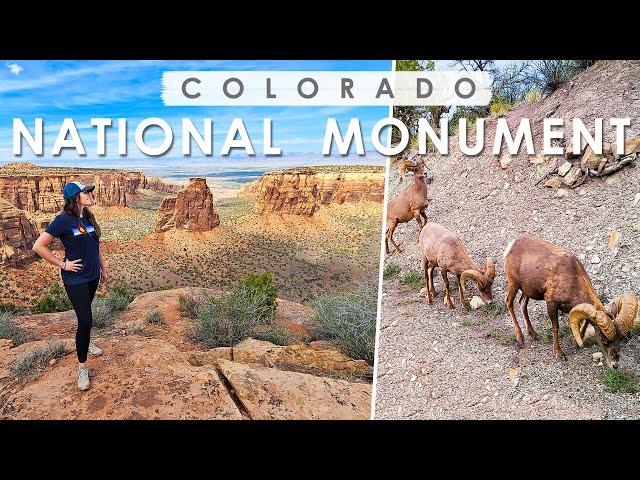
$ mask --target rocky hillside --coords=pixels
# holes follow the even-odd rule
[[[24,212],[20,211],[8,202],[0,198],[0,264],[18,265],[23,264],[30,259],[34,257],[35,253],[31,249],[33,243],[37,238],[39,234],[38,230],[35,224],[27,218]]]
[[[172,229],[185,229],[191,231],[207,231],[217,227],[220,223],[219,215],[213,210],[213,197],[205,178],[191,178],[186,186],[178,193],[177,197],[169,197],[164,199],[159,209],[156,232],[163,232]]]
[[[0,168],[0,198],[6,200],[17,208],[32,213],[38,212],[53,213],[58,212],[62,209],[64,202],[62,195],[62,191],[66,182],[75,181],[95,185],[94,197],[98,206],[127,205],[127,197],[135,193],[137,188],[146,188],[155,189],[166,192],[175,190],[175,186],[170,186],[157,179],[147,180],[142,172],[129,172],[110,169],[104,169],[48,167],[42,167],[29,163],[20,162],[6,164]]]
[[[76,387],[77,360],[74,350],[75,314],[68,312],[17,317],[16,322],[29,334],[29,341],[14,347],[8,340],[0,340],[0,418],[7,419],[368,419],[370,414],[372,368],[363,361],[352,360],[322,342],[279,346],[263,341],[248,339],[232,348],[201,349],[188,338],[194,322],[178,312],[179,296],[218,292],[206,289],[184,288],[141,294],[104,330],[94,330],[93,339],[104,351],[103,356],[88,359],[92,384],[90,391],[79,392]],[[60,339],[66,347],[62,356],[42,366],[36,377],[20,382],[10,372],[17,358],[44,345],[52,339]],[[279,300],[277,318],[289,326],[301,327],[310,320],[307,307]],[[160,311],[164,317],[163,325],[148,324],[145,320],[151,311]]]
[[[501,307],[488,316],[481,310],[469,312],[459,306],[456,280],[449,277],[456,310],[443,309],[442,280],[439,271],[433,280],[439,294],[431,306],[418,293],[424,282],[410,288],[401,278],[412,272],[422,276],[416,225],[414,221],[399,226],[394,236],[404,253],[387,255],[384,264],[400,267],[400,273],[385,281],[379,351],[378,416],[382,418],[614,418],[640,418],[636,395],[606,393],[602,369],[590,358],[600,350],[593,346],[580,351],[565,328],[561,343],[569,361],[560,363],[554,360],[545,303],[531,300],[528,311],[535,329],[544,333],[537,342],[526,338],[526,348],[516,351],[511,318]],[[640,294],[640,167],[632,162],[611,176],[590,178],[574,189],[557,172],[567,162],[574,171],[583,165],[584,154],[546,158],[528,157],[524,151],[515,157],[494,156],[488,147],[479,156],[467,157],[458,152],[458,137],[451,138],[449,155],[429,155],[426,159],[432,182],[429,186],[428,218],[458,233],[476,263],[492,256],[497,262],[493,294],[499,308],[508,293],[501,258],[508,243],[522,233],[537,236],[573,252],[581,259],[600,297],[610,300],[628,290]],[[531,119],[536,149],[542,145],[542,119],[546,116],[563,117],[567,126],[575,116],[592,126],[595,117],[605,118],[605,141],[615,143],[608,119],[614,117],[630,117],[632,122],[627,134],[628,140],[640,135],[640,62],[636,61],[599,62],[551,95],[531,105],[522,104],[505,115],[513,132],[523,116]],[[640,376],[640,340],[634,336],[622,347],[620,368]],[[408,183],[400,183],[396,168],[392,168],[390,181],[391,197]],[[494,138],[495,119],[487,119],[486,139]],[[518,304],[515,310],[521,325],[525,326]],[[561,317],[560,326],[566,326],[566,316]],[[545,187],[546,179],[559,178]],[[469,285],[470,297],[477,290]]]
[[[268,172],[261,178],[257,187],[248,187],[244,194],[250,195],[252,189],[257,188],[257,196],[255,212],[261,214],[273,212],[309,216],[313,215],[321,205],[351,203],[363,201],[382,202],[384,197],[385,172],[384,167],[354,165],[345,166],[302,167],[278,171]]]

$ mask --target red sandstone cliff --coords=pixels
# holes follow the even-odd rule
[[[127,197],[135,193],[137,188],[148,188],[164,192],[177,192],[177,187],[165,183],[158,179],[147,179],[142,172],[132,172],[107,169],[86,169],[72,168],[42,167],[23,162],[7,164],[0,168],[0,198],[5,200],[19,209],[34,213],[38,212],[53,213],[61,210],[64,203],[62,191],[66,182],[75,181],[95,185],[94,196],[98,206],[127,205]]]
[[[321,167],[304,167],[266,173],[260,181],[258,191],[255,212],[259,214],[275,212],[312,216],[321,205],[337,203],[368,201],[381,203],[384,199],[385,171],[383,166],[323,166]]]
[[[23,264],[35,256],[31,248],[39,234],[36,225],[28,219],[24,212],[20,211],[8,202],[4,200],[0,199],[0,264],[18,265]]]
[[[156,232],[163,232],[174,228],[177,229],[181,228],[193,231],[209,231],[220,224],[219,215],[213,210],[213,197],[204,178],[191,178],[186,187],[179,192],[177,197],[165,198],[161,205],[156,226]]]

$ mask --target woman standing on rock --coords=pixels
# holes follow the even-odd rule
[[[98,356],[103,352],[90,341],[91,328],[93,323],[91,305],[97,289],[99,281],[107,282],[107,270],[99,247],[100,229],[93,214],[88,208],[93,204],[93,195],[94,185],[85,185],[79,182],[71,182],[66,184],[63,190],[63,197],[65,201],[63,212],[57,216],[34,243],[33,250],[42,258],[51,264],[61,269],[61,274],[65,289],[74,308],[78,321],[76,336],[76,349],[79,362],[78,379],[78,389],[87,390],[90,385],[88,368],[86,367],[87,353]],[[65,256],[63,260],[55,256],[48,247],[55,237],[59,238],[65,249]]]

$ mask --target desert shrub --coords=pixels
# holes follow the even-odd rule
[[[270,342],[277,345],[288,345],[294,343],[295,339],[291,333],[286,327],[285,325],[279,322],[273,322],[264,328],[256,329],[251,336],[256,339]]]
[[[36,303],[31,309],[32,313],[50,313],[70,310],[73,308],[64,288],[58,285],[53,285],[43,297],[39,300]]]
[[[163,324],[164,322],[164,318],[163,313],[157,310],[154,310],[148,315],[146,319],[147,323],[152,324]]]
[[[248,296],[258,298],[263,302],[264,312],[260,319],[263,322],[268,322],[274,317],[276,309],[277,289],[271,272],[265,272],[260,275],[247,275],[234,286],[234,291],[244,291]]]
[[[377,296],[374,291],[363,290],[355,293],[343,293],[336,295],[323,294],[317,297],[312,304],[315,315],[319,337],[332,341],[347,356],[357,359],[363,359],[372,365],[374,360],[375,339],[376,333]]]
[[[633,372],[627,371],[620,369],[610,369],[606,368],[605,370],[604,379],[605,391],[609,393],[635,393],[639,391],[638,384],[638,380],[636,376]]]
[[[540,100],[541,96],[540,92],[536,90],[531,90],[525,94],[525,98],[524,99],[527,104],[531,104],[535,103]]]
[[[388,264],[387,266],[386,264],[383,270],[383,277],[384,279],[388,279],[400,272],[400,268],[397,266],[392,264]]]
[[[209,297],[198,307],[196,318],[198,324],[194,333],[195,339],[205,344],[210,348],[225,346],[233,346],[237,343],[253,335],[257,326],[265,323],[263,319],[268,318],[271,307],[268,303],[267,293],[262,290],[255,290],[245,285],[238,285],[229,294],[218,297]]]
[[[11,303],[6,303],[0,302],[0,313],[9,313],[14,314],[18,313],[22,310],[21,309],[15,305]]]
[[[403,275],[403,276],[401,280],[401,283],[408,285],[413,288],[417,287],[420,283],[422,279],[420,275],[415,272],[408,272]]]
[[[114,317],[115,313],[114,309],[111,306],[107,297],[95,299],[92,304],[92,310],[93,326],[98,329],[103,329],[109,326],[113,317]]]
[[[179,310],[181,313],[185,313],[191,318],[196,318],[197,314],[197,309],[200,304],[204,301],[204,298],[198,296],[184,295],[179,295]]]
[[[547,95],[552,93],[566,82],[577,73],[574,63],[568,60],[541,60],[533,63],[533,72],[531,80],[534,85],[538,88],[542,95]]]
[[[45,348],[39,347],[24,354],[17,358],[11,368],[12,375],[20,380],[24,380],[30,377],[37,375],[41,367],[46,366],[52,359],[62,357],[66,352],[64,344],[61,340],[47,342]]]
[[[510,104],[504,101],[498,100],[492,102],[490,106],[490,111],[491,115],[496,117],[507,114],[510,108]]]
[[[134,299],[134,295],[124,287],[120,286],[116,286],[110,290],[109,294],[107,297],[107,301],[111,308],[118,311],[125,310],[128,306]]]
[[[507,311],[507,305],[503,301],[495,300],[490,303],[483,305],[482,308],[486,316],[493,318],[497,316],[502,314]]]
[[[6,339],[11,340],[14,346],[20,345],[20,344],[25,342],[27,338],[26,333],[19,326],[14,323],[12,314],[8,312],[0,312],[0,339]]]

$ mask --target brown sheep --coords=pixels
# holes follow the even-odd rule
[[[425,180],[424,163],[421,161],[416,164],[414,171],[414,182],[389,202],[387,209],[387,228],[385,242],[385,249],[387,254],[390,253],[389,242],[393,244],[397,252],[402,252],[393,239],[393,233],[398,224],[407,222],[415,218],[418,223],[419,232],[427,221],[427,216],[425,212],[427,208],[429,200],[427,194],[427,184]]]
[[[482,298],[487,303],[492,302],[492,284],[495,277],[495,261],[488,257],[483,270],[471,259],[463,243],[455,233],[436,223],[430,222],[425,225],[420,233],[419,240],[422,257],[422,262],[426,287],[425,288],[429,304],[436,294],[433,284],[433,270],[438,267],[442,268],[442,273],[445,289],[444,304],[452,310],[454,306],[449,294],[448,272],[456,276],[458,280],[461,304],[465,306],[466,302],[464,295],[466,279],[471,279],[476,283]]]
[[[534,341],[538,336],[530,322],[527,309],[529,299],[546,301],[548,314],[551,319],[555,358],[566,360],[566,356],[560,347],[558,333],[558,310],[568,314],[568,322],[578,346],[583,347],[583,336],[588,324],[592,324],[595,329],[597,341],[603,352],[608,366],[617,368],[619,359],[620,339],[629,332],[637,315],[638,303],[636,297],[631,293],[627,293],[615,299],[610,305],[605,307],[596,294],[586,270],[576,256],[556,246],[538,238],[522,235],[510,243],[504,253],[504,267],[509,289],[506,301],[512,320],[517,340],[520,345],[524,345],[524,338],[513,309],[513,302],[518,291],[523,291],[519,301],[527,326],[528,333]]]

